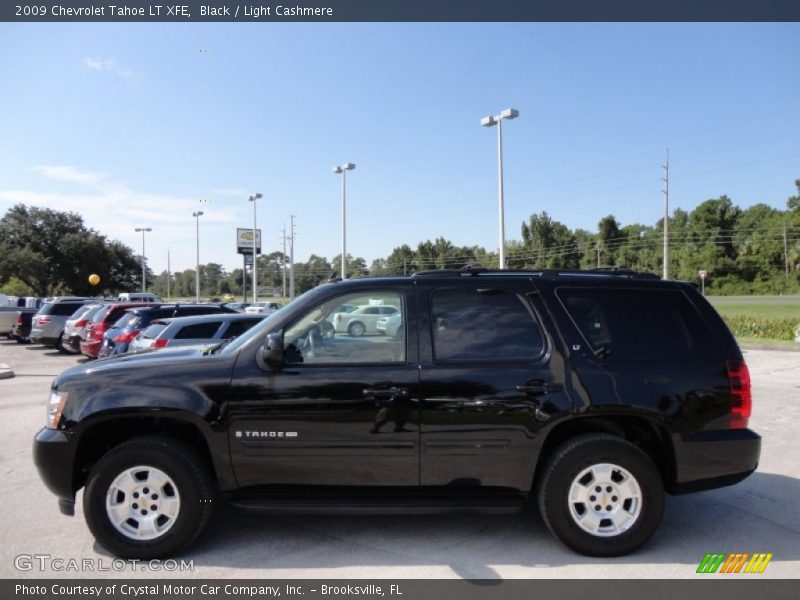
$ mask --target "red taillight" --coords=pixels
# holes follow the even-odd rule
[[[160,338],[162,339],[157,339],[152,343],[151,347],[154,348],[162,348],[167,346],[169,341],[169,340],[165,338]]]
[[[335,317],[335,319],[337,323],[341,322],[342,318],[342,316],[341,314],[337,314]]]
[[[88,322],[87,320],[83,319],[81,319],[76,322],[74,326],[76,328],[82,328],[87,326]]]
[[[93,339],[98,340],[102,339],[107,329],[107,324],[100,322],[102,323],[97,323],[92,326],[90,335]]]
[[[114,342],[129,343],[133,340],[138,337],[141,332],[139,331],[132,331],[120,334],[114,337]]]
[[[16,324],[21,325],[25,324],[24,323],[24,320],[22,314],[17,315]]]
[[[730,385],[730,392],[732,397],[731,418],[731,428],[736,429],[742,429],[747,428],[752,408],[752,404],[751,381],[748,367],[744,361],[736,359],[726,361],[726,367]]]
[[[37,324],[40,325],[45,325],[49,324],[51,320],[50,317],[45,316],[41,316],[37,318]]]

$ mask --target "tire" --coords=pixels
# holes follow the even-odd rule
[[[121,558],[146,560],[166,557],[177,554],[191,544],[203,530],[211,515],[214,500],[213,481],[208,468],[191,447],[180,441],[165,436],[145,436],[132,439],[112,449],[98,461],[91,471],[83,498],[84,515],[90,529],[98,542],[111,553]],[[113,505],[117,505],[119,518],[113,518]],[[149,518],[142,519],[140,514],[149,512]],[[117,490],[116,495],[110,491],[112,487]],[[157,503],[162,503],[160,511]]]
[[[362,322],[358,321],[354,321],[348,325],[347,332],[352,337],[359,337],[363,336],[366,332],[366,327]]]
[[[633,444],[621,438],[605,434],[588,434],[575,437],[557,448],[545,466],[538,491],[538,503],[541,516],[552,534],[568,547],[581,554],[600,557],[621,556],[636,550],[648,541],[658,527],[664,508],[663,482],[656,466],[647,454]]]
[[[62,353],[66,354],[70,353],[68,349],[64,346],[63,341],[63,332],[62,332],[56,341],[55,345],[55,349]]]

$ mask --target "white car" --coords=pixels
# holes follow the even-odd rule
[[[257,302],[251,304],[245,308],[244,312],[250,314],[254,313],[257,314],[264,314],[269,315],[282,308],[282,304],[275,302]]]
[[[392,306],[374,305],[363,305],[350,312],[338,312],[333,315],[332,322],[336,333],[347,333],[353,337],[359,337],[368,334],[378,334],[377,323],[383,317],[391,316],[400,313],[399,308]]]
[[[402,323],[402,316],[399,311],[395,314],[387,317],[381,317],[377,322],[376,329],[379,334],[385,335],[396,339],[402,335],[401,327]]]

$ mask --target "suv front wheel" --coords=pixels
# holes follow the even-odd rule
[[[117,557],[147,560],[174,555],[190,544],[201,532],[208,520],[212,509],[213,485],[207,468],[191,447],[177,440],[161,436],[145,436],[130,440],[114,448],[99,460],[92,470],[84,495],[84,515],[91,530],[98,542]]]
[[[551,532],[566,545],[579,553],[591,556],[618,556],[630,553],[644,544],[656,531],[662,515],[664,504],[663,484],[659,471],[649,456],[633,444],[621,438],[604,434],[588,434],[572,438],[556,449],[545,467],[538,494],[540,514]]]

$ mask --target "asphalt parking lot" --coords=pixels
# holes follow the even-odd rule
[[[212,578],[650,578],[743,577],[738,575],[696,575],[694,571],[706,552],[771,552],[775,555],[762,577],[793,578],[800,572],[800,351],[746,350],[754,386],[754,412],[750,425],[764,437],[761,464],[757,473],[736,486],[698,494],[669,498],[660,530],[646,547],[632,556],[613,559],[592,559],[571,553],[552,538],[535,511],[507,516],[336,516],[274,517],[245,515],[220,506],[207,530],[182,558],[193,561],[193,570],[180,573],[144,570],[142,566],[126,565],[123,571],[59,572],[51,568],[20,571],[15,565],[19,555],[44,555],[65,559],[98,559],[94,564],[109,567],[113,558],[95,543],[84,522],[79,504],[75,518],[62,516],[51,493],[41,484],[31,459],[31,438],[45,421],[47,395],[53,376],[83,359],[33,345],[22,345],[0,340],[0,363],[8,363],[16,377],[0,381],[0,410],[4,430],[0,446],[0,529],[4,538],[0,554],[0,577],[151,577],[172,576]]]

